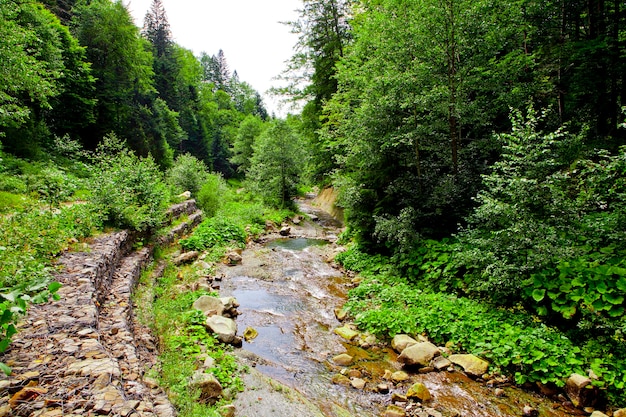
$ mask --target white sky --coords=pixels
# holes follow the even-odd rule
[[[248,83],[263,95],[268,112],[282,115],[287,111],[280,111],[277,103],[270,98],[266,91],[271,87],[280,85],[279,81],[273,80],[285,67],[285,63],[293,54],[293,48],[297,41],[297,35],[291,34],[289,26],[278,22],[293,21],[298,17],[295,10],[302,7],[301,0],[161,0],[167,13],[174,40],[180,45],[193,51],[197,57],[203,51],[211,55],[217,55],[219,48],[223,50],[231,71],[237,70],[240,80]],[[135,20],[137,26],[142,27],[145,15],[153,0],[124,0]]]

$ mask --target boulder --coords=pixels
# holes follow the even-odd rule
[[[287,226],[285,226],[280,229],[279,234],[282,236],[289,236],[291,233],[291,228]]]
[[[469,375],[475,377],[480,377],[487,372],[489,362],[479,358],[474,355],[470,354],[452,354],[448,359],[453,363],[463,368],[464,371]]]
[[[203,314],[208,317],[215,315],[222,315],[224,309],[224,305],[220,299],[212,296],[203,295],[194,302],[192,306],[194,309],[202,311]]]
[[[354,388],[358,390],[362,390],[365,388],[366,382],[366,381],[360,378],[352,378],[351,381],[351,386]]]
[[[341,354],[333,357],[332,360],[334,363],[340,366],[347,366],[351,364],[354,358],[351,356],[345,353]]]
[[[236,415],[236,409],[235,405],[231,404],[226,405],[222,406],[218,409],[218,411],[222,417],[235,417]]]
[[[434,357],[440,354],[440,350],[433,344],[429,342],[419,342],[404,349],[398,359],[399,362],[409,366],[418,366],[423,367],[428,366]]]
[[[405,334],[396,334],[391,342],[391,346],[396,352],[401,353],[405,349],[410,346],[414,345],[418,343],[418,341],[409,336]]]
[[[575,373],[573,373],[567,380],[565,388],[566,393],[572,403],[576,407],[581,407],[593,406],[597,400],[598,396],[598,392],[597,389],[591,386],[592,380],[585,376]]]
[[[224,306],[224,310],[228,310],[239,307],[240,305],[234,297],[221,297],[220,300]]]
[[[231,251],[226,254],[223,260],[223,263],[230,266],[236,265],[241,263],[243,258],[242,258],[241,254],[238,253],[234,251]]]
[[[619,409],[614,412],[613,417],[626,417],[626,408],[622,409]]]
[[[190,389],[196,389],[200,391],[200,402],[205,403],[213,404],[219,399],[223,392],[223,389],[221,385],[214,375],[210,373],[206,373],[201,370],[197,370],[192,376],[189,385]]]
[[[237,325],[235,321],[231,319],[220,316],[215,315],[207,318],[206,323],[207,327],[212,331],[221,342],[226,343],[231,343],[235,341],[237,330]]]
[[[358,332],[352,329],[347,326],[341,326],[343,327],[336,328],[334,329],[334,333],[349,341],[350,341],[356,338],[359,334]]]
[[[412,385],[407,392],[406,395],[407,398],[416,400],[421,402],[425,402],[431,399],[432,397],[427,387],[423,384],[419,382]]]

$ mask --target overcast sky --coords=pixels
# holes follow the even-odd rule
[[[297,36],[290,33],[289,27],[280,23],[297,19],[296,9],[301,8],[301,0],[161,0],[167,13],[173,37],[177,44],[193,51],[197,57],[203,51],[216,56],[219,49],[223,49],[231,71],[237,70],[240,80],[248,83],[256,90],[263,94],[268,111],[281,114],[266,92],[271,87],[280,83],[272,80],[285,68],[284,62],[293,55],[293,47],[297,41]],[[144,17],[153,0],[124,0],[139,27],[143,26]]]

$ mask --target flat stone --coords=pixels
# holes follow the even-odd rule
[[[446,369],[452,365],[452,364],[449,359],[448,359],[443,356],[436,356],[431,362],[431,366],[438,371],[441,371]]]
[[[196,251],[189,251],[191,252],[186,252],[173,259],[172,262],[176,265],[180,265],[182,264],[191,262],[197,259],[200,255],[200,253]]]
[[[383,417],[405,417],[406,415],[405,409],[395,405],[388,405],[383,415]]]
[[[354,358],[351,356],[345,353],[341,354],[333,357],[332,360],[334,363],[340,366],[347,366],[351,364]]]
[[[205,295],[203,295],[194,302],[192,306],[195,310],[201,310],[205,316],[209,317],[215,315],[222,315],[224,309],[224,305],[219,298]]]
[[[405,349],[410,346],[414,345],[418,343],[418,341],[408,335],[404,334],[396,334],[392,340],[391,346],[396,352],[401,353]]]
[[[358,332],[352,329],[347,326],[343,326],[334,329],[334,333],[349,341],[350,341],[356,338],[359,334]]]
[[[350,382],[352,387],[358,390],[362,390],[365,388],[366,382],[366,381],[360,378],[352,378]]]
[[[92,376],[96,377],[105,374],[109,374],[115,377],[120,377],[120,370],[115,361],[111,359],[107,358],[105,359],[98,359],[78,361],[70,365],[64,375],[71,375]]]
[[[332,384],[339,385],[351,386],[351,382],[349,378],[343,375],[339,374],[334,374],[331,380]]]
[[[392,373],[390,377],[392,381],[398,383],[398,382],[402,382],[408,380],[410,377],[406,372],[402,371],[397,371]]]
[[[343,321],[346,319],[347,315],[347,311],[342,308],[335,308],[334,311],[335,316],[339,321]]]
[[[453,363],[457,365],[462,367],[465,372],[470,376],[479,377],[486,373],[490,363],[471,354],[452,354],[448,359]]]
[[[398,359],[399,362],[409,366],[418,366],[423,367],[428,366],[434,357],[440,354],[440,350],[433,344],[429,342],[418,342],[418,343],[411,345],[404,349]]]
[[[412,385],[407,392],[406,397],[410,399],[414,399],[423,402],[429,401],[432,397],[427,387],[423,384],[418,382]]]

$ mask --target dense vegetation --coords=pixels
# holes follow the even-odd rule
[[[381,335],[427,332],[432,339],[486,356],[502,371],[514,375],[517,382],[536,381],[561,384],[568,372],[594,370],[612,402],[623,405],[626,382],[626,129],[624,123],[626,84],[626,6],[621,2],[582,1],[392,0],[304,0],[299,19],[290,25],[301,39],[284,75],[292,83],[281,92],[303,104],[301,114],[278,120],[268,115],[259,94],[229,69],[224,52],[198,57],[174,42],[161,1],[154,0],[140,31],[120,0],[0,1],[0,220],[1,352],[14,332],[15,315],[34,302],[53,296],[58,286],[50,283],[49,261],[70,243],[106,226],[149,231],[159,227],[164,206],[177,194],[190,190],[210,218],[182,246],[201,249],[243,245],[247,237],[261,232],[269,206],[288,210],[293,196],[304,186],[337,186],[349,226],[344,238],[355,246],[340,258],[348,266],[365,272],[366,282],[352,293],[350,308],[359,325]],[[234,178],[257,195],[230,196],[225,182]]]

